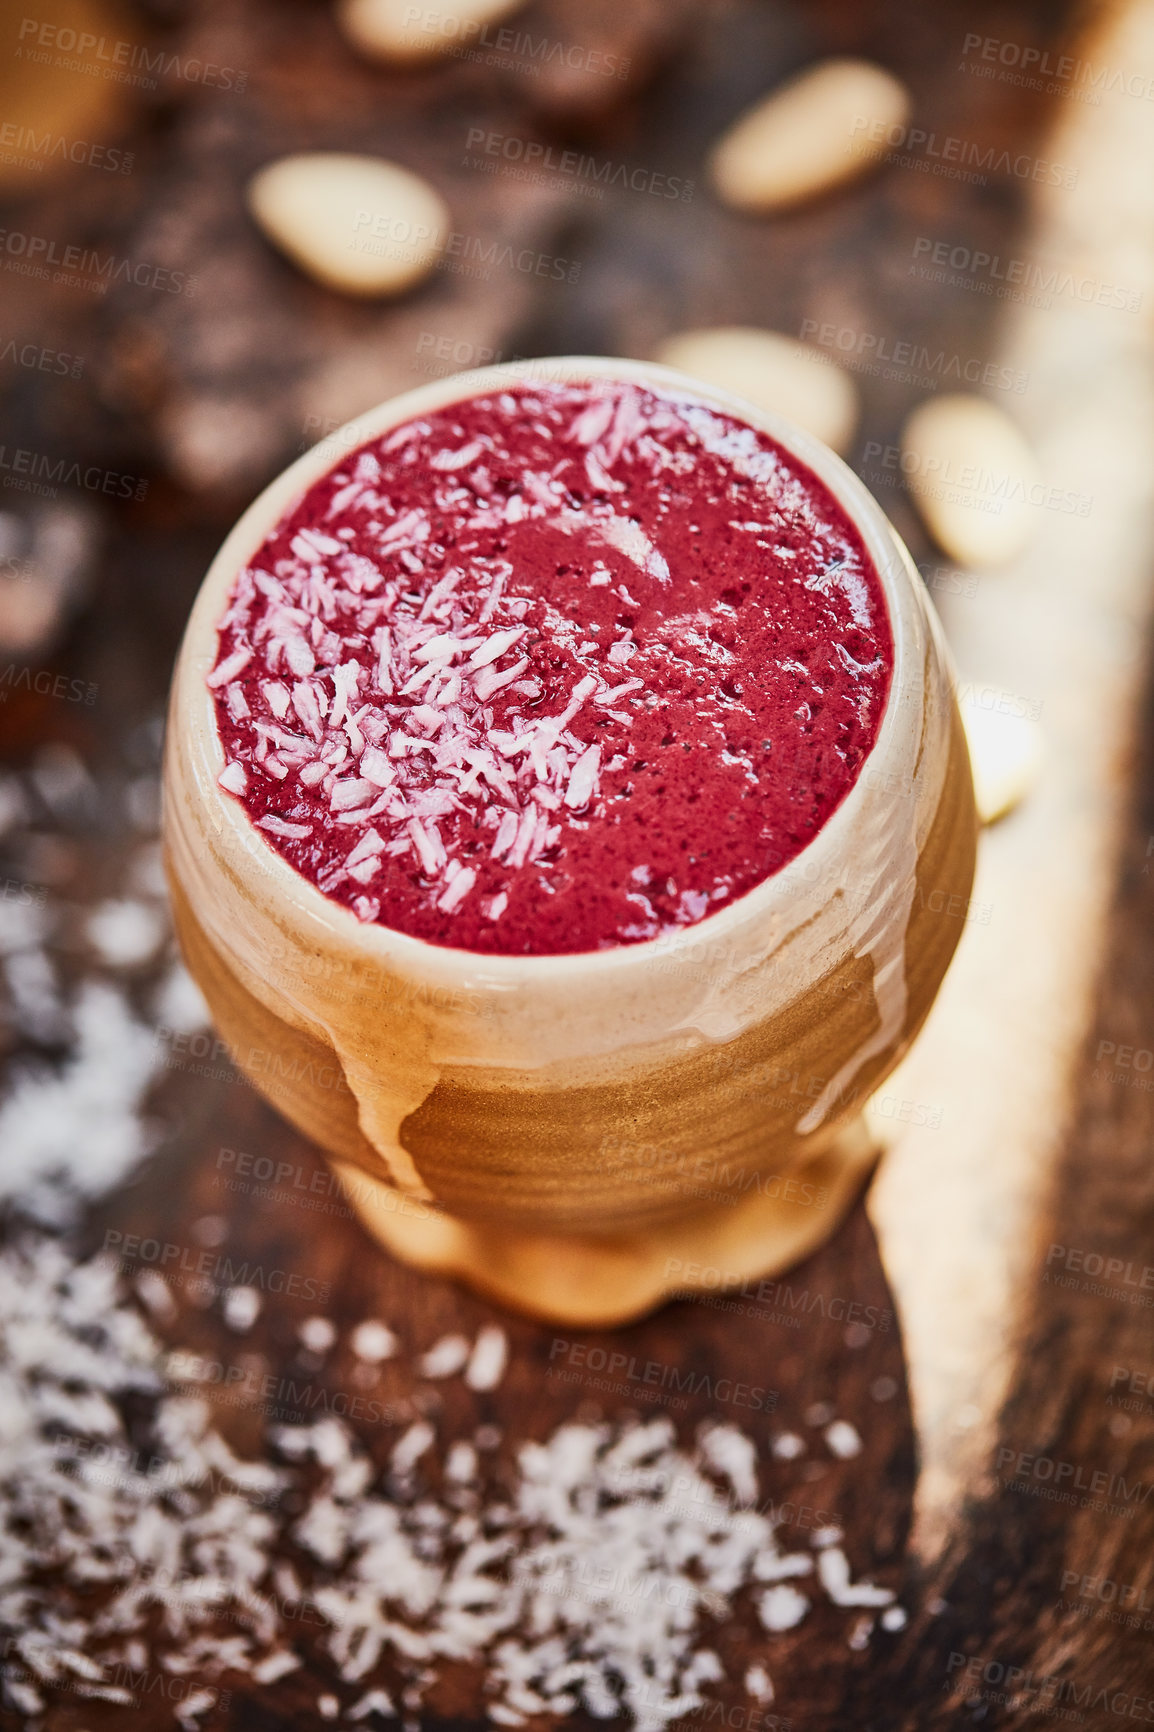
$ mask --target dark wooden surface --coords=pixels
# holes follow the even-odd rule
[[[116,890],[134,845],[123,789],[156,768],[157,720],[182,622],[213,547],[252,492],[323,426],[421,378],[422,332],[512,354],[582,351],[646,354],[666,331],[700,322],[751,321],[795,333],[809,316],[988,359],[997,343],[993,302],[942,289],[907,272],[916,236],[1011,251],[1026,215],[1020,181],[971,186],[894,170],[773,225],[733,218],[711,202],[700,175],[704,148],[744,102],[818,52],[869,52],[903,73],[938,130],[1025,149],[1047,125],[1046,100],[957,71],[965,31],[1054,45],[1070,21],[1056,5],[769,4],[543,0],[524,19],[561,37],[630,54],[630,79],[556,79],[458,63],[405,79],[358,66],[312,0],[243,0],[184,7],[157,3],[130,14],[133,30],[249,71],[244,95],[170,79],[158,92],[129,94],[104,130],[137,152],[132,176],[32,176],[13,193],[7,225],[191,273],[194,296],[120,287],[105,297],[0,273],[11,334],[85,357],[78,382],[10,367],[5,382],[12,442],[148,479],[143,501],[93,501],[93,591],[69,630],[32,662],[99,685],[91,708],[13,693],[0,713],[6,760],[21,766],[46,741],[74,743],[107,790],[52,848],[48,819],[4,868],[50,888],[76,909]],[[745,1713],[744,1667],[764,1657],[777,1685],[776,1713],[807,1732],[1049,1723],[1058,1698],[1036,1685],[1041,1674],[1070,1679],[1087,1726],[1122,1723],[1099,1690],[1154,1698],[1154,1612],[1128,1627],[1065,1584],[1071,1572],[1130,1585],[1153,1606],[1150,1506],[1142,1494],[1125,1517],[1009,1492],[975,1499],[943,1561],[926,1580],[905,1555],[915,1455],[896,1323],[848,1347],[844,1325],[811,1313],[802,1329],[784,1328],[754,1304],[739,1314],[683,1303],[612,1337],[627,1352],[776,1389],[772,1413],[714,1409],[699,1398],[672,1415],[686,1441],[711,1410],[763,1439],[825,1401],[862,1431],[864,1454],[842,1464],[817,1445],[804,1465],[764,1462],[764,1494],[838,1514],[855,1569],[899,1589],[912,1623],[851,1652],[848,1615],[819,1606],[789,1635],[766,1637],[746,1602],[718,1639],[729,1677],[717,1698]],[[92,1212],[86,1243],[136,1231],[190,1245],[204,1216],[224,1216],[229,1257],[295,1271],[330,1290],[324,1302],[271,1302],[240,1346],[219,1315],[179,1294],[180,1314],[164,1333],[211,1359],[307,1375],[333,1393],[359,1388],[346,1349],[313,1370],[299,1363],[296,1324],[319,1307],[343,1325],[380,1313],[415,1347],[494,1315],[482,1301],[450,1284],[414,1278],[375,1250],[352,1220],[227,1191],[218,1151],[234,1147],[316,1171],[318,1157],[236,1078],[205,1079],[173,1065],[153,1103],[165,1137],[139,1178]],[[499,235],[580,264],[579,281],[554,287],[505,270],[481,282],[444,274],[393,309],[347,304],[297,277],[248,227],[238,193],[247,172],[284,149],[336,145],[397,155],[438,182],[465,232]],[[1154,1263],[1153,1098],[1094,1076],[1097,1039],[1154,1046],[1153,762],[1141,760],[1095,1030],[1080,1077],[1078,1119],[1040,1238]],[[1127,1411],[1108,1403],[1114,1366],[1154,1373],[1152,1314],[1141,1306],[1046,1284],[1042,1266],[1001,1434],[1006,1445],[1154,1484],[1154,1399]],[[390,1418],[355,1428],[378,1460],[422,1403],[440,1401],[446,1431],[493,1419],[513,1443],[546,1434],[566,1415],[625,1414],[630,1400],[546,1375],[557,1331],[502,1317],[515,1349],[505,1384],[491,1396],[416,1387],[389,1364],[372,1390]],[[465,130],[478,124],[567,143],[699,183],[690,203],[622,193],[598,203],[463,170]],[[892,1311],[872,1232],[860,1205],[831,1244],[791,1277],[795,1287]],[[210,1728],[313,1727],[326,1662],[306,1634],[307,1669],[263,1692],[238,1677]],[[860,440],[891,439],[921,387],[907,379],[867,378]],[[429,1696],[424,1725],[480,1723],[479,1679],[459,1670]],[[1036,1675],[1017,1700],[1003,1683],[952,1692],[957,1652]],[[45,1722],[55,1732],[124,1724],[124,1713],[61,1698]],[[220,1402],[219,1424],[241,1452],[257,1448],[263,1418],[254,1404]],[[930,553],[900,495],[885,502],[918,555]],[[64,940],[62,966],[80,969],[82,949]],[[166,1723],[155,1705],[132,1717],[142,1727]]]

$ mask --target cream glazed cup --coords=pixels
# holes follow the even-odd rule
[[[366,1228],[401,1260],[458,1278],[526,1313],[588,1326],[626,1321],[674,1294],[776,1275],[813,1249],[842,1219],[875,1157],[860,1110],[924,1021],[958,939],[973,874],[976,824],[969,765],[940,628],[909,556],[868,491],[833,453],[792,424],[662,366],[621,360],[571,358],[482,369],[434,382],[382,404],[302,456],[247,509],[212,564],[193,609],[175,671],[165,752],[165,856],[184,955],[240,1068],[292,1123],[323,1147]],[[550,956],[491,956],[441,946],[360,920],[289,866],[217,780],[225,761],[206,678],[217,658],[217,628],[236,575],[305,490],[361,444],[443,405],[510,386],[623,380],[697,399],[767,433],[822,480],[855,523],[881,577],[895,645],[892,684],[877,739],[842,804],[791,863],[721,910],[666,937],[598,952]]]

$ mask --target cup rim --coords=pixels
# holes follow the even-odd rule
[[[319,925],[335,922],[341,941],[370,963],[459,978],[463,969],[484,974],[501,986],[557,974],[609,973],[720,941],[758,914],[770,917],[803,887],[816,855],[834,853],[868,796],[866,770],[892,748],[911,676],[925,677],[910,640],[919,600],[912,561],[877,501],[843,460],[815,436],[784,417],[661,363],[612,357],[568,356],[510,362],[453,374],[394,396],[333,430],[276,476],[245,509],[211,562],[193,606],[178,659],[178,676],[193,687],[183,724],[194,730],[223,827],[232,832],[242,853],[258,855],[271,887]],[[204,681],[217,657],[217,625],[234,577],[284,515],[314,483],[367,442],[420,415],[513,385],[594,383],[598,380],[631,382],[702,403],[769,435],[828,488],[860,534],[881,582],[894,647],[890,686],[876,737],[838,807],[793,859],[712,914],[651,939],[591,951],[509,955],[438,944],[375,922],[364,922],[293,867],[252,823],[240,801],[217,785],[225,761],[213,694]]]

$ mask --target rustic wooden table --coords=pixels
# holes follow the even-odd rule
[[[76,747],[108,796],[51,843],[48,817],[5,870],[50,886],[76,910],[115,892],[149,822],[139,790],[156,774],[157,723],[182,622],[209,556],[237,509],[296,449],[373,400],[421,380],[448,342],[451,366],[525,353],[647,353],[672,328],[743,321],[797,333],[809,318],[980,359],[994,354],[996,302],[909,273],[914,241],[926,234],[996,254],[1020,245],[1028,189],[1011,174],[973,185],[896,169],[771,226],[731,217],[710,200],[700,169],[708,142],[748,100],[817,53],[872,54],[907,77],[933,128],[1029,151],[1051,121],[1052,98],[958,70],[965,33],[1057,48],[1069,21],[1053,4],[757,4],[752,0],[540,0],[525,17],[547,34],[630,57],[628,78],[456,63],[404,79],[356,65],[314,0],[255,0],[174,10],[158,2],[132,14],[132,30],[249,73],[243,93],[169,76],[155,92],[127,90],[102,123],[136,153],[131,176],[29,176],[13,188],[8,226],[189,274],[195,294],[118,284],[102,295],[6,274],[7,331],[85,359],[79,380],[8,370],[12,442],[149,479],[144,500],[95,507],[92,593],[42,664],[99,687],[92,706],[13,688],[0,714],[7,760],[18,766],[51,741]],[[1084,1725],[1107,1726],[1154,1690],[1151,1612],[1123,1622],[1117,1600],[1079,1593],[1083,1577],[1125,1584],[1154,1605],[1148,1497],[1154,1484],[1154,1399],[1109,1404],[1111,1369],[1152,1372],[1154,1338],[1142,1306],[1037,1282],[999,1435],[1056,1461],[1103,1466],[1140,1488],[1119,1515],[976,1486],[945,1551],[928,1570],[907,1551],[916,1459],[900,1332],[870,1222],[860,1203],[831,1243],[789,1277],[790,1299],[675,1304],[622,1332],[584,1336],[501,1316],[514,1352],[499,1390],[432,1389],[391,1361],[367,1385],[343,1345],[319,1368],[302,1364],[295,1329],[318,1305],[302,1295],[269,1302],[243,1343],[177,1283],[178,1316],[162,1333],[206,1358],[274,1376],[276,1418],[304,1420],[348,1391],[369,1391],[387,1417],[351,1426],[382,1463],[402,1426],[434,1405],[450,1433],[494,1422],[512,1443],[548,1435],[562,1419],[652,1409],[556,1371],[584,1344],[776,1391],[770,1412],[689,1396],[668,1411],[687,1440],[704,1417],[731,1419],[761,1443],[784,1428],[814,1439],[804,1466],[766,1458],[762,1481],[795,1544],[828,1518],[844,1528],[856,1572],[897,1589],[911,1623],[852,1650],[845,1615],[819,1606],[797,1629],[768,1638],[747,1602],[717,1636],[727,1680],[712,1689],[727,1725],[888,1732],[950,1724],[1028,1726],[1080,1705]],[[163,1139],[137,1179],[92,1209],[83,1240],[92,1249],[135,1233],[194,1249],[212,1220],[233,1265],[296,1271],[328,1294],[322,1307],[340,1327],[379,1314],[417,1342],[499,1316],[453,1284],[417,1278],[379,1253],[344,1210],[304,1207],[320,1157],[217,1058],[207,1078],[175,1047],[152,1103]],[[475,277],[445,272],[397,308],[348,305],[298,277],[249,230],[237,192],[249,170],[285,149],[330,145],[399,155],[443,187],[464,234],[501,238],[581,266],[561,285],[496,266]],[[1139,1270],[1154,1260],[1154,1097],[1113,1082],[1088,1059],[1079,1074],[1077,1119],[1040,1235],[1115,1256]],[[1133,797],[1092,1038],[1146,1049],[1154,1026],[1154,764],[1144,749],[1133,767]],[[538,135],[698,182],[691,201],[620,192],[599,201],[476,175],[461,165],[471,125]],[[330,1673],[314,1630],[299,1633],[305,1668],[272,1687],[226,1675],[232,1701],[205,1718],[206,1727],[321,1727],[315,1699]],[[891,441],[922,387],[906,376],[863,378],[865,440]],[[479,1677],[459,1666],[427,1696],[425,1727],[481,1725]],[[230,1150],[287,1165],[294,1195],[276,1201],[230,1185],[237,1167]],[[218,1389],[219,1425],[241,1455],[257,1450],[269,1414]],[[53,1732],[121,1725],[127,1711],[60,1697],[43,1722]],[[864,1452],[841,1461],[818,1442],[822,1414],[855,1423]],[[756,1659],[771,1664],[777,1701],[755,1720],[741,1678]],[[916,554],[935,561],[900,492],[884,501]],[[991,1667],[985,1680],[956,1689],[959,1653]],[[165,1705],[146,1702],[132,1717],[142,1728],[169,1724]],[[1046,1693],[1041,1675],[1072,1679],[1074,1694]],[[843,1321],[855,1300],[872,1326]]]

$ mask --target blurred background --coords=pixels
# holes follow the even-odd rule
[[[155,1451],[165,1393],[194,1397],[257,1478],[216,1453],[242,1506],[280,1510],[266,1552],[299,1568],[301,1484],[284,1492],[271,1425],[315,1419],[282,1377],[378,1405],[357,1446],[381,1465],[406,1429],[433,1417],[449,1443],[488,1425],[496,1462],[569,1419],[610,1424],[634,1409],[580,1378],[549,1382],[550,1334],[386,1264],[325,1190],[319,1159],[233,1073],[170,939],[158,842],[160,753],[170,666],[200,577],[237,514],[293,457],[387,396],[473,365],[570,353],[664,358],[785,408],[840,448],[905,536],[955,645],[991,833],[952,996],[888,1118],[918,1119],[875,1196],[799,1279],[891,1319],[854,1336],[822,1306],[801,1331],[769,1305],[738,1320],[686,1303],[623,1334],[631,1354],[751,1375],[775,1388],[774,1425],[722,1408],[707,1388],[675,1421],[681,1441],[720,1419],[752,1430],[766,1497],[790,1503],[802,1548],[828,1527],[889,1600],[827,1597],[802,1624],[739,1597],[723,1621],[722,1662],[653,1724],[723,1712],[738,1727],[1027,1725],[1063,1704],[1138,1699],[1151,1674],[1149,1628],[1105,1613],[1147,1592],[1154,1449],[1143,1304],[1151,1247],[1150,773],[1143,742],[1151,545],[1154,19],[1150,5],[941,0],[529,0],[525,5],[346,0],[15,0],[0,11],[0,833],[2,1305],[10,1330],[0,1394],[4,1531],[19,1554],[0,1627],[10,1632],[0,1724],[76,1730],[126,1723],[244,1728],[364,1723],[477,1726],[496,1699],[475,1658],[432,1683],[412,1653],[350,1681],[319,1613],[241,1650],[168,1641],[181,1619],[159,1596],[112,1640],[90,1583],[132,1578],[122,1497],[75,1512],[77,1438],[120,1439],[119,1492],[143,1508],[136,1451]],[[381,1317],[422,1348],[494,1320],[512,1342],[502,1389],[442,1384],[340,1332]],[[126,1302],[154,1333],[150,1373],[83,1364],[84,1329]],[[400,166],[416,179],[356,182],[357,165],[292,163],[275,184],[254,175],[299,153],[340,153]],[[501,1709],[504,1724],[588,1723],[622,1704],[618,1673],[607,1703]],[[1026,1459],[1068,1463],[1105,1507],[1051,1501]],[[130,1300],[98,1285],[62,1298],[75,1258],[114,1256]],[[261,1159],[319,1200],[309,1213],[259,1190]],[[189,1532],[211,1507],[195,1488],[164,1517]],[[798,75],[812,80],[754,122],[742,118]],[[226,1577],[234,1562],[201,1552],[180,1567]],[[51,1539],[79,1521],[89,1549]],[[258,1676],[255,1652],[294,1655]]]

